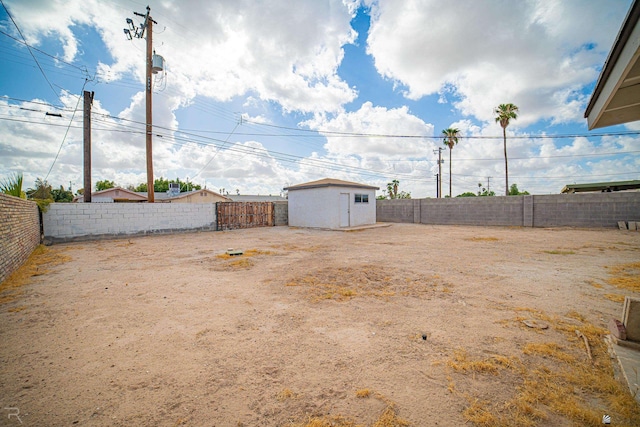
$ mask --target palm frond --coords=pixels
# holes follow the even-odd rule
[[[13,196],[17,197],[26,198],[26,195],[22,192],[23,176],[21,173],[16,173],[4,179],[0,183],[0,192]]]

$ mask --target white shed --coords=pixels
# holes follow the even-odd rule
[[[376,203],[375,192],[379,187],[334,179],[326,178],[321,180],[295,185],[283,189],[288,192],[288,221],[290,226],[320,228],[336,228],[351,227],[372,224],[376,224]]]

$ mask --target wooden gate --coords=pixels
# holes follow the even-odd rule
[[[269,202],[216,202],[217,222],[217,230],[226,230],[272,226],[275,224],[273,203]]]

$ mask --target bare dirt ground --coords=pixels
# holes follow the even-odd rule
[[[612,414],[613,425],[640,425],[640,413],[632,400],[621,396],[603,340],[607,320],[621,315],[621,295],[640,295],[615,288],[615,275],[638,275],[627,267],[640,260],[640,234],[616,230],[538,229],[394,224],[390,227],[351,232],[298,229],[283,227],[147,237],[56,245],[48,253],[67,260],[32,278],[0,306],[0,425],[20,425],[10,414],[18,410],[23,425],[44,426],[80,425],[89,426],[295,426],[410,425],[414,426],[507,425],[599,425],[603,414]],[[244,256],[224,258],[227,248],[244,249]],[[594,361],[589,361],[584,342],[575,329],[587,338]]]

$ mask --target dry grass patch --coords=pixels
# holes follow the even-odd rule
[[[259,256],[273,255],[277,254],[273,251],[254,249],[249,249],[244,251],[241,255],[232,255],[225,253],[216,255],[216,258],[227,261],[226,263],[215,269],[228,270],[239,270],[251,268],[255,263],[251,258]]]
[[[477,242],[484,241],[497,241],[501,240],[501,239],[494,237],[471,237],[464,240]]]
[[[535,354],[540,355],[544,357],[549,357],[554,358],[558,360],[570,363],[574,362],[576,359],[574,356],[566,352],[563,347],[555,343],[551,342],[552,343],[530,343],[526,344],[523,348],[523,353],[526,355],[530,355]]]
[[[571,250],[545,250],[544,253],[555,255],[571,255],[575,254],[575,251]]]
[[[363,389],[360,389],[356,391],[356,397],[361,398],[366,398],[370,397],[371,393],[371,391],[367,388]]]
[[[607,330],[591,324],[579,313],[571,311],[565,317],[551,316],[534,309],[520,308],[516,311],[528,311],[536,320],[550,321],[550,329],[544,331],[544,337],[541,341],[538,334],[528,336],[529,341],[521,349],[521,355],[474,358],[464,349],[458,349],[446,364],[451,370],[448,391],[468,401],[462,417],[477,426],[531,426],[545,424],[564,424],[568,422],[583,426],[601,426],[602,414],[609,414],[617,425],[640,425],[640,409],[624,384],[615,379],[613,366],[604,339]],[[501,393],[490,393],[485,396],[467,392],[454,385],[454,375],[459,378],[458,384],[465,384],[464,377],[470,374],[481,377],[491,389],[490,384],[502,388]],[[516,378],[513,389],[503,390],[503,371]],[[588,358],[583,340],[576,335],[576,329],[588,339],[593,361]],[[520,315],[511,322],[519,324]]]
[[[329,267],[287,280],[284,285],[290,287],[303,287],[312,303],[324,300],[346,301],[356,297],[369,297],[388,298],[396,295],[411,296],[419,296],[425,293],[434,291],[436,284],[432,281],[422,276],[412,275],[408,277],[395,271],[375,265],[364,264],[359,266],[349,267]]]
[[[281,391],[276,395],[277,400],[282,401],[296,397],[296,395],[293,391],[288,388],[286,388]]]
[[[252,257],[262,255],[274,255],[276,252],[254,249],[249,249],[245,251],[240,255],[231,255],[227,253],[220,254],[216,255],[217,258],[225,260]]]
[[[454,371],[462,373],[474,372],[479,373],[490,373],[494,375],[498,374],[499,369],[510,366],[508,359],[501,355],[499,360],[494,358],[488,358],[481,360],[474,360],[470,358],[466,350],[460,348],[455,350],[452,358],[447,361],[447,366],[453,369]]]
[[[605,298],[618,303],[623,303],[626,296],[619,294],[608,293],[603,295]]]
[[[623,264],[614,266],[609,269],[609,273],[611,277],[607,280],[607,283],[620,289],[624,289],[633,292],[640,292],[640,262],[635,262],[633,263]]]
[[[53,250],[40,244],[33,252],[24,264],[4,281],[0,285],[0,304],[6,303],[12,301],[21,293],[20,288],[29,282],[32,277],[46,274],[50,271],[49,268],[66,262],[72,259],[69,256],[64,254],[59,250]]]
[[[358,396],[363,398],[372,395],[377,399],[385,403],[385,408],[370,427],[407,427],[411,425],[408,421],[400,417],[398,409],[395,403],[391,401],[379,393],[370,391],[369,389],[363,389],[359,391],[367,390],[366,396]],[[329,415],[321,417],[309,417],[307,421],[299,424],[291,424],[287,427],[366,427],[365,424],[358,423],[352,419],[339,415]]]

